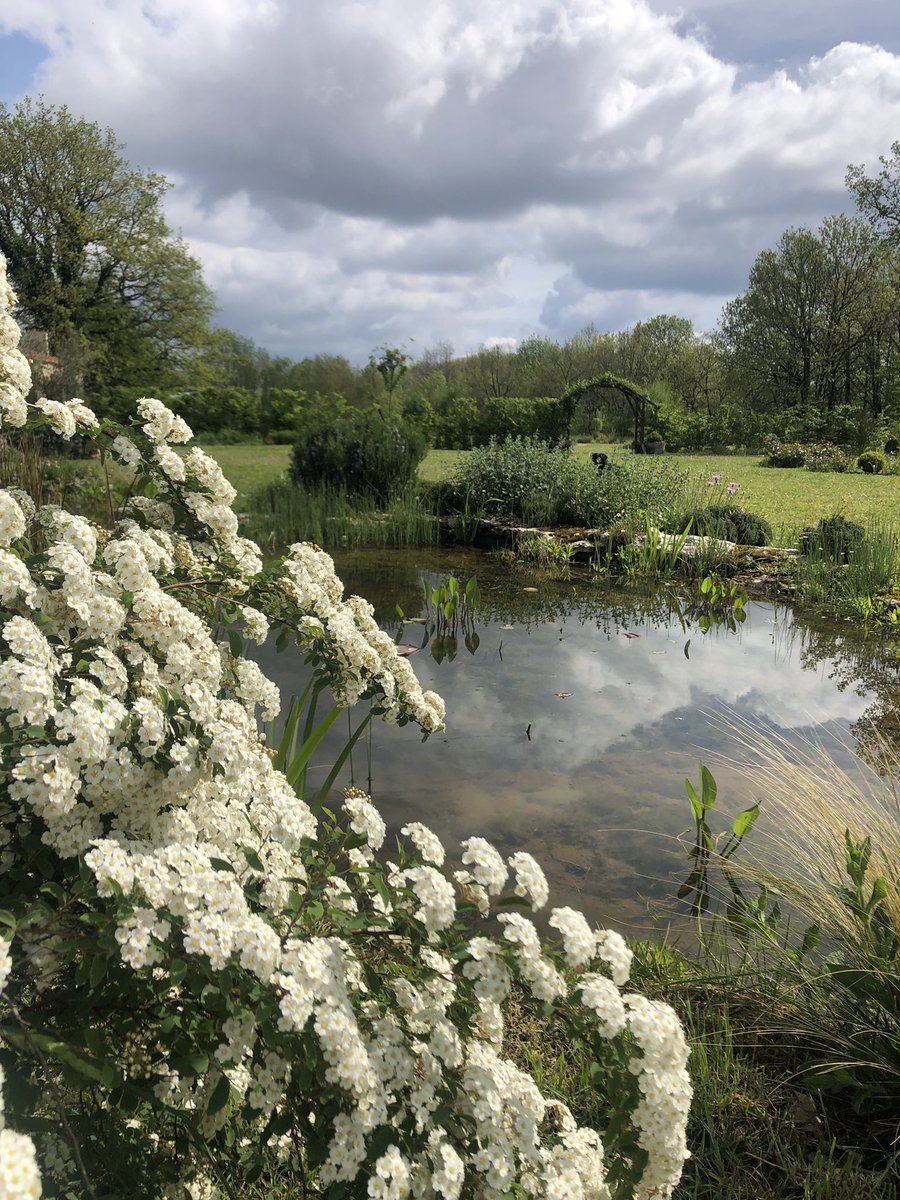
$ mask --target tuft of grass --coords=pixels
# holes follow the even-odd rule
[[[640,991],[671,1004],[684,1021],[691,1046],[690,1072],[695,1092],[687,1134],[692,1156],[674,1198],[682,1200],[894,1200],[900,1175],[900,796],[900,748],[883,748],[889,774],[879,778],[861,768],[844,770],[819,747],[797,748],[743,723],[740,730],[749,758],[743,769],[749,790],[764,797],[764,817],[720,871],[722,906],[698,924],[699,947],[684,950],[668,942],[635,944],[632,977]],[[505,1047],[514,1059],[532,1070],[546,1094],[566,1099],[579,1121],[602,1128],[605,1115],[590,1084],[591,1063],[557,1032],[542,1030],[524,1013],[511,1026]]]
[[[438,544],[440,526],[424,505],[418,491],[414,488],[392,501],[388,509],[380,509],[360,498],[348,498],[341,490],[324,488],[306,490],[286,480],[266,485],[248,498],[243,521],[243,531],[264,547],[274,550],[299,540],[310,541],[326,548],[369,546],[400,547]]]
[[[876,518],[870,518],[863,538],[849,548],[830,548],[818,543],[810,545],[808,553],[798,561],[797,579],[800,592],[805,600],[849,611],[864,619],[873,614],[873,598],[890,591],[900,577],[900,530]]]

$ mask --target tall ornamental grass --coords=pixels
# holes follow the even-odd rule
[[[881,775],[843,770],[823,749],[810,745],[800,750],[748,726],[740,727],[750,758],[746,776],[765,819],[724,862],[714,853],[710,861],[723,902],[716,920],[716,935],[704,942],[745,1011],[755,1008],[762,1020],[755,1034],[771,1043],[781,1044],[794,1062],[798,1079],[814,1092],[842,1094],[875,1141],[891,1155],[896,1154],[900,1105],[900,802],[896,787],[900,759],[896,747],[881,746]]]
[[[13,489],[0,490],[0,729],[5,767],[0,789],[0,1034],[5,1110],[0,1109],[0,1193],[9,1200],[40,1196],[170,1198],[261,1197],[491,1199],[512,1194],[574,1200],[669,1196],[681,1175],[690,1091],[684,1033],[671,1008],[627,990],[631,954],[619,934],[594,930],[572,908],[551,909],[547,944],[526,912],[547,906],[547,879],[529,854],[502,855],[477,835],[462,842],[460,870],[448,869],[445,848],[427,827],[411,819],[388,851],[384,821],[366,794],[350,788],[337,812],[314,811],[303,791],[309,756],[342,709],[364,701],[386,722],[417,724],[425,736],[443,727],[443,703],[422,687],[363,599],[345,596],[327,553],[301,542],[266,570],[256,545],[238,535],[232,488],[202,450],[178,451],[192,431],[156,399],[142,399],[130,425],[102,424],[81,402],[25,404],[30,379],[10,313],[14,301],[0,258],[0,421],[13,427],[48,424],[64,438],[84,430],[101,452],[135,471],[132,497],[107,530]],[[511,990],[533,1019],[563,1031],[575,1051],[588,1056],[602,1123],[586,1128],[503,1051]],[[284,745],[269,747],[258,730],[280,710],[279,692],[243,651],[270,636],[299,648],[314,669],[314,691],[333,697],[332,709],[303,722],[292,704]]]

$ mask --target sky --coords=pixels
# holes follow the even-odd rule
[[[588,325],[614,331],[663,311],[691,318],[700,332],[713,329],[723,303],[744,289],[753,259],[791,226],[816,226],[830,213],[853,210],[843,182],[849,162],[875,169],[900,135],[900,21],[894,0],[482,0],[115,0],[0,0],[0,102],[10,105],[30,93],[114,129],[133,164],[168,175],[167,218],[199,259],[220,306],[217,321],[290,358],[332,352],[362,363],[378,345],[399,345],[416,357],[442,341],[461,354],[483,345],[513,346],[531,333],[563,340]]]

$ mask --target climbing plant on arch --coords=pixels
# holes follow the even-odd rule
[[[590,379],[580,381],[567,390],[559,399],[562,420],[568,432],[575,410],[580,400],[591,394],[605,390],[617,391],[625,399],[633,418],[633,441],[636,449],[644,445],[647,407],[654,408],[648,394],[630,381],[607,372]]]

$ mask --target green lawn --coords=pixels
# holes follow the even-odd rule
[[[280,445],[246,444],[216,445],[203,447],[220,465],[224,474],[238,492],[237,507],[246,496],[282,476],[289,466],[292,447]]]
[[[689,473],[689,495],[696,498],[693,503],[705,501],[714,493],[721,493],[720,502],[736,502],[766,518],[771,523],[776,544],[793,545],[801,528],[816,524],[821,517],[839,513],[864,525],[872,521],[895,522],[900,516],[900,475],[865,475],[861,473],[819,473],[800,468],[766,468],[759,465],[761,457],[696,454],[670,456]],[[420,469],[421,476],[429,481],[448,477],[467,452],[436,450],[429,453]],[[629,456],[622,445],[584,443],[574,446],[575,455],[587,459],[593,451],[604,451],[612,459]],[[732,500],[725,490],[731,480],[740,486]],[[721,481],[712,488],[706,486],[714,474],[721,474]]]
[[[689,492],[699,500],[709,497],[713,490],[705,484],[714,474],[721,474],[721,482],[714,487],[724,503],[730,500],[725,488],[731,480],[740,486],[734,500],[769,520],[778,544],[792,545],[801,529],[837,512],[865,525],[872,521],[895,522],[900,514],[900,475],[871,476],[860,473],[818,473],[799,468],[760,468],[758,456],[675,455],[673,460],[689,472],[690,482]],[[207,447],[239,493],[238,504],[253,490],[280,477],[289,465],[291,447],[284,446],[240,444]],[[467,452],[463,451],[431,450],[420,468],[421,478],[432,481],[449,477]],[[613,458],[626,456],[623,446],[576,444],[575,455],[586,458],[595,450],[603,450]]]
[[[811,472],[803,468],[770,468],[759,466],[760,456],[675,455],[675,461],[689,472],[693,490],[699,495],[721,492],[721,503],[731,500],[725,489],[731,480],[739,485],[733,500],[770,521],[776,544],[793,545],[801,528],[816,524],[821,517],[839,513],[865,526],[874,521],[894,523],[900,515],[900,475],[867,475],[860,473]],[[721,481],[710,489],[706,483],[715,474],[721,475]],[[575,452],[588,452],[595,447],[577,447]]]

